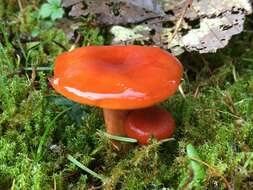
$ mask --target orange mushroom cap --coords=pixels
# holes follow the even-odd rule
[[[173,56],[167,52],[155,47],[129,45],[127,46],[91,46],[78,48],[70,52],[66,52],[58,56],[56,60],[53,79],[51,83],[55,90],[71,100],[84,104],[92,105],[109,109],[133,109],[147,107],[163,101],[168,97],[174,94],[177,89],[181,79],[183,69],[181,63]]]
[[[149,138],[153,136],[154,137],[158,140],[164,139],[172,137],[175,127],[175,122],[173,118],[170,113],[165,110],[161,108],[155,107],[148,107],[150,108],[141,109],[130,111],[129,115],[128,115],[124,125],[124,129],[128,137],[134,138],[138,140],[138,143],[143,145],[148,144],[148,142]]]

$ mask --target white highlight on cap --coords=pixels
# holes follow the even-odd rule
[[[81,97],[93,100],[106,99],[116,99],[120,98],[133,99],[137,99],[141,98],[144,99],[148,96],[145,93],[137,92],[132,89],[131,88],[126,90],[121,93],[101,93],[87,92],[83,92],[77,89],[70,87],[66,86],[65,89],[71,93],[72,93],[80,97]]]

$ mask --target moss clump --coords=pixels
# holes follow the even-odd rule
[[[6,18],[13,19],[15,15],[20,14],[19,26],[11,23],[0,22],[0,170],[0,189],[86,189],[94,187],[102,187],[106,189],[140,190],[145,189],[176,189],[184,186],[185,190],[194,178],[186,148],[188,144],[193,144],[199,154],[206,175],[204,179],[194,184],[195,189],[223,189],[227,187],[226,181],[236,189],[251,189],[253,165],[253,112],[253,59],[252,34],[245,33],[235,38],[229,47],[215,54],[203,55],[185,55],[180,58],[185,65],[185,73],[183,87],[186,94],[185,98],[178,93],[161,105],[171,111],[177,121],[177,127],[174,141],[159,143],[155,141],[149,146],[141,147],[133,145],[126,151],[119,153],[112,148],[107,138],[96,129],[104,130],[101,110],[80,105],[65,99],[51,90],[48,79],[52,76],[52,69],[55,56],[72,46],[61,28],[54,23],[39,19],[37,9],[30,6],[23,5],[24,12],[14,12],[18,8],[14,6],[3,14],[1,10],[7,6],[4,0],[0,5],[0,18]],[[89,24],[90,20],[85,18],[78,31],[81,37],[78,45],[98,45],[104,43],[104,38],[100,29]],[[67,159],[68,153],[94,171],[108,177],[108,182],[104,184],[77,167]]]

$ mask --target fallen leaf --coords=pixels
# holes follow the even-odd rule
[[[224,48],[228,43],[232,36],[241,33],[243,30],[243,26],[246,15],[252,13],[252,8],[250,2],[247,0],[193,0],[192,6],[187,10],[180,27],[175,36],[173,34],[176,25],[176,21],[180,18],[186,1],[179,1],[163,0],[163,8],[168,14],[175,15],[164,20],[159,17],[160,21],[154,23],[155,19],[147,22],[147,26],[155,33],[152,35],[146,33],[148,40],[152,40],[155,45],[171,51],[174,55],[178,55],[185,51],[197,51],[200,53],[216,52],[217,49]],[[166,22],[170,22],[170,26],[166,27]]]
[[[64,2],[68,0],[66,0],[62,3],[67,7],[72,7],[70,12],[69,15],[72,16],[77,17],[90,14],[95,15],[96,15],[96,19],[98,23],[108,25],[117,25],[121,24],[122,25],[133,23],[135,24],[151,18],[159,17],[160,15],[145,8],[149,8],[152,9],[150,6],[146,7],[137,6],[139,2],[131,3],[129,2],[131,1],[127,1],[105,0],[89,0],[81,1],[74,0],[74,2],[68,3]],[[154,8],[154,10],[159,12],[159,10],[158,6]]]
[[[249,0],[192,0],[191,7],[187,9],[184,15],[182,15],[185,9],[188,0],[100,0],[63,0],[63,5],[70,9],[69,15],[75,17],[84,16],[90,14],[95,15],[98,24],[113,26],[110,31],[114,36],[111,43],[116,44],[120,43],[125,44],[134,43],[137,41],[147,41],[151,44],[165,49],[169,49],[173,54],[178,55],[186,51],[197,51],[200,53],[214,52],[221,48],[225,48],[232,36],[238,34],[243,31],[243,26],[246,15],[252,13],[252,7]],[[178,28],[176,27],[178,19],[183,18]],[[141,26],[137,32],[139,24]]]
[[[252,12],[252,8],[251,4],[249,0],[193,0],[191,6],[187,11],[184,17],[185,18],[192,20],[197,19],[204,17],[216,17],[220,15],[222,13],[229,11],[234,11],[243,10],[246,14],[250,14]],[[162,0],[163,4],[163,9],[164,11],[173,13],[176,17],[179,17],[182,12],[183,7],[186,1],[186,0],[173,1],[169,0]]]
[[[193,15],[195,12],[195,18],[200,17],[216,17],[220,15],[222,13],[224,13],[228,11],[230,12],[241,11],[247,14],[251,13],[252,9],[250,2],[247,0],[206,0],[198,1],[194,0],[192,4],[192,8],[190,9],[189,10],[188,15],[186,15],[186,18],[191,18],[190,14],[191,15]]]
[[[205,18],[200,21],[200,28],[190,30],[186,35],[182,36],[179,40],[179,46],[184,47],[189,51],[198,51],[201,53],[216,52],[216,50],[222,48],[226,46],[233,35],[241,33],[243,30],[243,25],[245,17],[244,13],[242,12],[234,14],[231,12],[225,12],[223,15],[217,18]]]

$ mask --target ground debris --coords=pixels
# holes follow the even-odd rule
[[[77,0],[69,1],[65,0],[62,5],[65,7],[71,7],[71,10],[68,15],[76,17],[83,16],[90,14],[96,15],[97,22],[101,24],[110,25],[115,25],[119,24],[124,25],[134,23],[132,24],[138,23],[150,18],[157,17],[161,16],[163,13],[159,6],[152,1],[148,1],[148,5],[143,3],[141,7],[141,0],[132,3],[126,0],[122,1],[110,0],[84,0],[86,1]]]
[[[148,34],[149,39],[152,40],[155,45],[170,50],[173,54],[178,55],[186,51],[197,51],[200,53],[216,52],[215,51],[226,46],[233,35],[238,34],[243,31],[243,25],[246,15],[251,13],[252,9],[250,4],[247,0],[233,1],[224,0],[220,1],[216,0],[212,1],[200,0],[202,1],[193,0],[191,7],[187,10],[180,28],[175,36],[171,39],[176,26],[176,21],[180,18],[184,5],[185,1],[164,1],[163,7],[165,12],[174,15],[166,19],[161,18],[149,21],[145,24],[153,31],[153,35]],[[148,40],[145,35],[143,39]],[[165,25],[169,22],[169,26]]]
[[[181,47],[185,47],[189,51],[198,51],[201,53],[216,52],[217,49],[222,48],[226,46],[233,35],[240,33],[243,29],[243,25],[245,17],[244,13],[242,12],[234,14],[230,12],[225,12],[221,17],[217,18],[205,18],[201,20],[200,24],[200,28],[191,30],[185,35],[181,37],[178,43]]]
[[[241,33],[243,30],[243,26],[246,15],[252,13],[252,8],[249,1],[245,0],[222,0],[198,1],[194,0],[192,4],[191,8],[189,8],[185,16],[185,21],[189,20],[194,21],[198,21],[197,26],[190,25],[185,34],[181,31],[178,32],[176,37],[168,44],[168,48],[175,52],[175,54],[181,54],[184,50],[191,51],[197,51],[200,53],[216,52],[216,50],[225,47],[228,43],[232,36]],[[168,37],[169,34],[164,29],[163,34],[163,42],[166,42],[166,34]]]
[[[118,1],[114,0],[63,0],[63,7],[70,8],[69,15],[73,17],[78,17],[92,14],[96,16],[97,23],[104,25],[111,26],[110,32],[114,35],[112,42],[114,44],[126,44],[147,41],[151,44],[165,49],[169,49],[173,54],[178,55],[186,51],[197,51],[200,53],[214,52],[218,49],[225,47],[233,35],[238,34],[243,31],[243,24],[246,16],[252,12],[251,3],[247,0],[192,0],[191,5],[182,16],[185,5],[190,0],[164,0],[160,1],[154,0],[122,0]],[[183,18],[179,28],[177,28],[177,22],[181,17]]]

